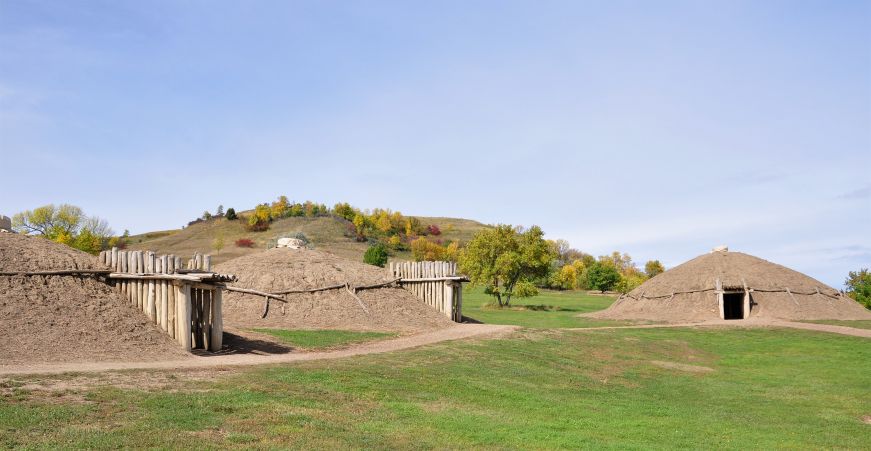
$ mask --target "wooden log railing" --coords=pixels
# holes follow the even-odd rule
[[[113,248],[100,254],[101,262],[111,268],[111,272],[107,275],[109,282],[119,290],[133,306],[139,309],[165,333],[174,339],[186,350],[199,349],[219,351],[222,345],[223,331],[222,304],[222,289],[225,282],[236,281],[234,276],[210,272],[210,256],[197,254],[183,264],[182,258],[172,255],[158,255],[149,251],[123,251]]]
[[[456,263],[442,261],[426,262],[390,262],[388,268],[391,274],[397,279],[400,286],[410,291],[427,304],[442,313],[455,322],[462,322],[462,282],[469,281],[466,277],[457,275],[457,267]]]

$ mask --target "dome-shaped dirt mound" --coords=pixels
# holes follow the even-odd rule
[[[17,276],[0,276],[0,365],[13,365],[33,363],[161,360],[185,358],[188,354],[150,323],[144,315],[128,303],[107,284],[92,277],[64,276]],[[104,269],[94,256],[42,238],[0,232],[0,272],[26,272],[60,270]]]
[[[743,300],[744,287],[750,291],[750,318],[790,319],[795,320],[834,319],[871,319],[871,312],[836,290],[808,276],[780,265],[741,252],[716,251],[698,257],[654,277],[620,298],[606,310],[585,315],[598,318],[646,320],[676,322],[713,320],[720,319],[720,309],[717,291],[717,279],[724,291]]]
[[[259,327],[393,331],[414,331],[438,328],[450,325],[451,321],[402,288],[379,288],[358,291],[357,295],[367,308],[368,314],[347,290],[341,289],[287,295],[287,305],[274,301],[266,318],[261,318],[264,308],[264,298],[226,290],[223,302],[224,325],[233,327]],[[367,264],[355,262],[319,251],[303,249],[277,248],[237,258],[216,266],[215,271],[235,275],[238,280],[233,286],[272,293],[287,290],[304,290],[338,285],[346,283],[353,287],[389,282],[393,279],[386,270]]]

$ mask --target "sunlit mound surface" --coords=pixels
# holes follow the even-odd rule
[[[415,331],[442,328],[452,324],[448,318],[402,288],[379,288],[357,291],[358,300],[346,289],[335,289],[311,293],[288,294],[286,304],[273,300],[266,318],[262,318],[266,300],[262,297],[234,292],[225,292],[223,309],[225,326],[258,327],[392,331]],[[276,248],[230,260],[216,266],[216,271],[235,275],[238,279],[234,286],[272,293],[287,290],[305,290],[347,284],[351,287],[373,285],[393,280],[392,275],[382,268],[345,259],[328,253],[306,249]]]
[[[132,306],[104,281],[94,277],[66,276],[16,276],[0,276],[0,365],[104,361],[138,361],[179,359],[189,356],[174,341],[149,322],[142,312]],[[42,238],[9,233],[0,233],[0,272],[32,272],[36,271],[104,269],[96,257],[61,244]]]

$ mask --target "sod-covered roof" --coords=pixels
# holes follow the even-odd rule
[[[617,319],[635,319],[661,321],[688,321],[719,319],[719,308],[716,291],[718,280],[723,291],[743,291],[746,287],[751,293],[752,300],[750,317],[761,317],[787,319],[871,319],[871,312],[833,288],[811,277],[778,264],[750,255],[738,252],[716,251],[697,257],[652,278],[630,292],[620,297],[609,309],[589,316]]]
[[[0,365],[58,362],[112,361],[135,361],[185,358],[189,356],[180,347],[148,321],[144,314],[132,306],[105,282],[90,276],[8,276],[0,276]],[[0,233],[0,272],[28,272],[54,270],[104,269],[96,257],[69,247],[43,238],[10,233]]]
[[[447,317],[427,305],[404,288],[384,288],[360,290],[355,295],[343,288],[309,293],[287,294],[287,303],[273,302],[266,318],[262,318],[266,301],[261,297],[235,292],[225,292],[223,309],[225,326],[260,327],[324,329],[413,331],[445,327],[453,324]],[[215,266],[218,272],[234,274],[238,279],[232,286],[273,293],[289,290],[308,290],[347,284],[351,288],[390,282],[394,278],[385,269],[315,250],[305,249],[275,248],[269,250],[236,258]]]

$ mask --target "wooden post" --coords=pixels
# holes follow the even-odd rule
[[[452,281],[449,281],[444,284],[445,286],[445,305],[443,305],[443,311],[450,318],[454,321],[456,321],[454,310],[454,287]]]
[[[138,297],[138,308],[144,311],[145,300],[144,291],[145,284],[141,281],[137,281]],[[136,255],[137,261],[137,273],[144,273],[145,263],[144,255],[142,251],[137,251]]]
[[[222,292],[221,288],[216,288],[213,293],[212,320],[210,346],[209,350],[213,352],[221,351],[222,346],[223,331],[222,310]]]
[[[203,258],[203,267],[202,269],[206,271],[210,271],[211,269],[211,256],[206,254]]]
[[[719,315],[721,319],[725,319],[724,312],[724,295],[721,282],[719,278],[717,278],[715,284],[715,291],[717,295],[717,299],[719,310]]]
[[[456,291],[457,295],[456,307],[458,319],[458,323],[463,321],[462,310],[462,303],[463,287],[462,283],[458,282],[458,286]]]
[[[193,300],[192,315],[192,319],[193,347],[199,349],[203,348],[202,337],[202,289],[193,289],[192,302]]]
[[[177,288],[178,310],[177,317],[179,326],[177,339],[185,350],[191,351],[191,324],[190,320],[191,306],[191,288],[189,284],[182,284]]]
[[[211,336],[211,296],[212,290],[206,290],[201,290],[202,296],[202,315],[200,319],[201,325],[203,346],[202,348],[207,350],[211,348],[210,344]]]
[[[152,280],[148,280],[147,283],[146,313],[149,318],[152,322],[157,323],[156,306],[155,299],[156,295],[156,291],[155,282]]]
[[[175,338],[177,335],[177,326],[175,320],[177,311],[175,297],[176,291],[170,283],[167,283],[168,294],[167,309],[167,331],[171,337]],[[166,271],[168,275],[174,273],[174,264],[175,262],[173,257],[169,256],[167,259],[167,267]]]
[[[166,332],[169,331],[168,326],[168,306],[169,302],[168,295],[168,281],[160,281],[160,310],[159,321],[161,329]]]

